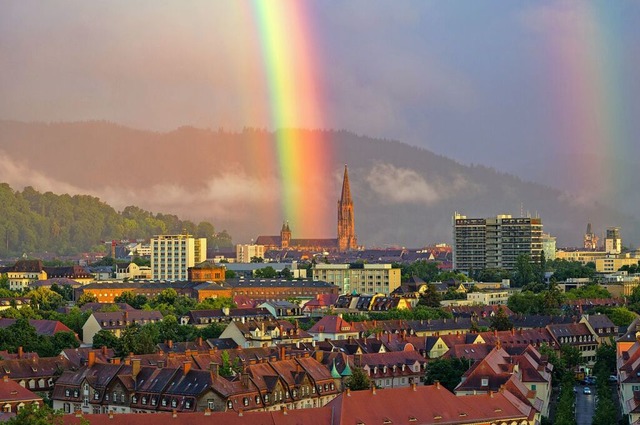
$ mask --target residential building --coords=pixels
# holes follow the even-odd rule
[[[11,267],[6,271],[10,290],[20,291],[28,288],[29,284],[38,280],[43,280],[47,279],[47,274],[43,266],[42,261],[38,260],[19,260]]]
[[[264,300],[286,300],[291,298],[302,299],[314,299],[317,295],[330,294],[337,294],[339,290],[338,287],[328,282],[320,280],[298,280],[276,279],[228,279],[224,282],[232,288],[233,297],[240,296],[246,296],[253,299]]]
[[[236,244],[236,263],[251,263],[253,259],[265,259],[265,245],[249,244]]]
[[[596,353],[599,343],[595,335],[585,323],[573,323],[571,324],[551,324],[546,327],[555,340],[556,346],[569,345],[579,350],[584,364],[592,368],[595,363],[596,357]]]
[[[541,239],[542,249],[543,254],[544,252],[544,257],[547,261],[551,260],[555,260],[556,256],[556,237],[546,233],[542,233]]]
[[[179,234],[177,235],[158,235],[151,239],[151,263],[152,275],[154,280],[181,281],[188,280],[188,268],[206,260],[206,238],[195,238],[188,234]]]
[[[120,337],[123,330],[128,326],[134,324],[144,325],[148,323],[154,323],[162,320],[162,314],[158,311],[148,310],[135,310],[131,311],[125,310],[124,311],[108,312],[96,312],[91,314],[83,326],[83,344],[93,344],[93,338],[95,334],[102,330],[107,330],[112,332],[116,337]]]
[[[152,278],[151,268],[147,266],[140,266],[133,262],[128,263],[115,264],[115,278],[119,280],[148,280]]]
[[[74,366],[68,359],[62,356],[41,358],[34,355],[26,355],[20,346],[16,358],[0,360],[0,372],[5,375],[22,387],[32,391],[43,392],[47,392],[53,389],[54,383],[61,372]]]
[[[349,294],[353,293],[366,294],[373,294],[378,293],[389,295],[395,290],[400,287],[401,281],[401,268],[395,268],[390,264],[316,264],[312,270],[314,280],[319,280],[331,283],[339,287],[341,294]]]
[[[227,323],[233,321],[245,322],[251,320],[263,320],[270,319],[274,317],[268,309],[264,308],[221,308],[223,309],[203,310],[191,310],[186,315],[181,318],[181,323],[193,325],[197,327],[205,327],[213,323]]]
[[[220,338],[230,338],[241,347],[245,348],[258,347],[265,347],[283,344],[293,344],[301,342],[310,342],[314,339],[311,334],[301,329],[287,320],[270,320],[252,320],[243,322],[237,321],[230,322],[220,336]]]
[[[484,305],[506,305],[510,294],[508,291],[497,290],[499,291],[474,292],[466,294],[467,299],[471,304]]]
[[[352,324],[344,320],[341,314],[336,316],[330,315],[325,316],[313,325],[307,332],[317,341],[322,341],[326,339],[337,340],[348,339],[349,337],[358,338],[359,334]]]
[[[542,222],[540,218],[534,218],[526,217],[514,218],[509,215],[500,215],[489,218],[470,218],[456,213],[453,218],[453,268],[464,271],[479,270],[490,268],[514,269],[518,256],[525,254],[529,256],[532,261],[539,261],[542,251]]]
[[[17,413],[23,408],[29,405],[34,405],[38,407],[43,406],[43,398],[28,390],[12,380],[6,375],[4,375],[0,384],[0,411],[4,413]]]

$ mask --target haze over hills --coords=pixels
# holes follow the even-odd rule
[[[16,190],[30,185],[40,191],[94,195],[119,210],[130,204],[149,210],[175,214],[194,221],[208,220],[219,230],[226,229],[236,242],[248,242],[260,234],[277,234],[285,217],[282,211],[281,171],[278,165],[277,134],[250,129],[237,133],[183,127],[166,133],[137,130],[105,122],[59,123],[52,124],[0,121],[0,181],[8,183]],[[288,130],[288,135],[302,141],[320,138],[327,155],[322,159],[309,153],[300,165],[303,169],[321,161],[328,172],[317,181],[307,182],[298,202],[311,202],[319,211],[322,220],[292,228],[293,237],[333,237],[336,232],[336,207],[344,164],[348,164],[359,242],[369,247],[395,245],[411,247],[451,240],[451,217],[455,210],[469,216],[489,216],[502,213],[519,215],[521,211],[542,217],[545,231],[558,237],[558,246],[579,246],[588,221],[592,223],[595,231],[602,234],[607,226],[621,226],[624,245],[635,245],[640,235],[639,217],[626,215],[604,205],[589,204],[556,189],[528,182],[483,166],[466,166],[426,150],[398,142],[371,138],[344,131]]]

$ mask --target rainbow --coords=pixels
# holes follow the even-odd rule
[[[328,202],[329,198],[336,202],[338,196],[330,167],[332,150],[322,131],[312,129],[325,127],[322,107],[323,103],[320,79],[317,74],[320,68],[319,52],[315,47],[308,3],[296,0],[268,1],[255,0],[251,4],[259,40],[268,91],[270,124],[275,131],[277,158],[280,182],[281,212],[284,220],[288,221],[295,237],[301,235],[308,237],[326,237],[335,233],[335,202]]]
[[[555,99],[549,107],[559,135],[558,149],[565,155],[569,154],[575,159],[572,164],[565,164],[572,169],[570,186],[577,188],[587,187],[603,201],[615,202],[614,188],[623,188],[624,177],[620,171],[612,169],[607,159],[617,157],[622,159],[630,140],[628,132],[628,110],[625,106],[622,83],[629,80],[621,75],[620,63],[624,60],[617,35],[616,15],[619,11],[615,4],[610,2],[570,2],[563,11],[564,15],[547,33],[551,64],[548,73],[551,77],[552,88]]]

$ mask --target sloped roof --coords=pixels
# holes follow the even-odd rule
[[[42,398],[30,391],[11,379],[5,374],[0,382],[0,402],[19,402],[38,401],[42,401]]]
[[[327,315],[314,324],[308,331],[310,334],[327,333],[352,333],[357,331],[352,327],[350,323],[346,321],[339,316]]]
[[[61,332],[72,332],[72,330],[62,323],[58,321],[53,320],[29,319],[29,324],[35,328],[37,334],[41,335],[52,336],[56,333]],[[17,320],[15,319],[4,318],[0,318],[0,328],[6,328],[15,324]]]

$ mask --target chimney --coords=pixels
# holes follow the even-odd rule
[[[132,367],[132,375],[134,379],[135,379],[138,373],[140,372],[141,368],[141,359],[132,359],[131,363]]]
[[[183,374],[185,375],[190,371],[191,367],[191,361],[184,361],[183,364]]]
[[[95,351],[92,350],[88,352],[87,367],[92,367],[95,363],[96,354]]]
[[[125,357],[124,360],[124,364],[127,365],[131,365],[131,359],[129,357]]]
[[[18,348],[17,358],[20,359],[22,359],[24,354],[23,349],[23,348],[24,347],[20,346]]]
[[[110,410],[108,416],[109,419],[113,419],[114,417],[114,411],[112,410]]]
[[[3,378],[3,382],[8,383],[9,381],[8,375],[4,375]]]
[[[351,396],[350,392],[350,388],[347,387],[346,390],[346,396],[350,396],[349,397]]]
[[[102,352],[102,355],[105,356],[107,355],[107,348],[104,344],[101,348]]]
[[[167,343],[169,349],[172,349],[173,347],[173,342],[172,340],[168,340]]]
[[[411,385],[411,387],[413,391],[417,391],[417,385],[414,381]]]
[[[177,411],[174,409],[172,412],[172,416],[173,418],[177,418]]]
[[[203,339],[202,337],[198,337],[197,340],[197,345],[200,347],[202,347],[203,343]]]
[[[212,411],[208,408],[209,407],[205,408],[204,412],[204,416],[210,416]]]
[[[210,371],[213,376],[218,376],[219,372],[219,364],[214,362],[210,362]]]
[[[125,322],[126,325],[126,321],[128,320],[128,313],[125,309],[123,312],[123,318]]]
[[[322,350],[316,350],[314,354],[315,354],[315,359],[320,363],[321,363],[323,358],[323,354]]]
[[[513,328],[511,328],[511,335],[514,336],[515,334],[515,329]]]
[[[437,389],[440,389],[440,384],[439,380],[435,380],[437,381],[434,381],[434,383]]]
[[[371,393],[372,395],[376,395],[376,387],[374,383],[371,388]]]
[[[80,418],[82,417],[82,411],[80,409],[76,409],[75,412],[75,417]]]
[[[286,349],[284,345],[281,345],[280,348],[280,361],[285,360]]]
[[[281,409],[281,410],[283,414],[283,415],[287,415],[288,413],[286,405],[283,405]]]
[[[246,370],[241,373],[241,381],[243,388],[248,388],[249,384],[249,375],[246,371]]]

